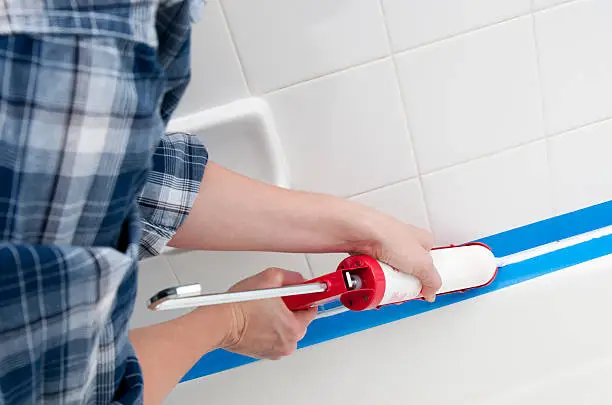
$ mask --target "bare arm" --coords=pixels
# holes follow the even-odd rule
[[[167,322],[137,329],[130,331],[130,339],[134,347],[143,371],[144,385],[144,404],[149,405],[159,405],[163,400],[195,363],[205,354],[222,346],[223,340],[230,329],[231,319],[226,307],[219,306],[202,308],[189,314]],[[205,332],[198,330],[197,325],[202,325]]]
[[[275,359],[291,354],[296,350],[298,341],[305,335],[307,327],[316,315],[316,309],[293,312],[288,309],[281,299],[268,299],[242,303],[200,308],[182,317],[163,323],[130,331],[130,338],[143,369],[144,383],[144,405],[159,405],[191,367],[205,354],[218,348],[222,348],[256,358]],[[237,283],[230,291],[277,287],[283,285],[300,283],[304,278],[298,273],[272,268]]]
[[[169,244],[174,247],[204,250],[246,250],[300,252],[345,252],[353,248],[356,242],[364,242],[363,237],[373,225],[368,223],[369,217],[364,214],[364,207],[333,196],[282,189],[246,177],[209,162],[202,181],[197,199],[186,221]]]
[[[420,279],[424,287],[423,294],[431,300],[441,283],[428,252],[432,246],[431,236],[427,233],[367,207],[344,199],[328,195],[282,189],[242,176],[213,163],[209,162],[203,178],[198,196],[187,219],[170,242],[170,246],[187,249],[212,250],[247,250],[315,253],[346,252],[368,254]]]

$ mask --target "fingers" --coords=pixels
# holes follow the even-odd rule
[[[316,307],[314,307],[306,310],[302,310],[296,311],[294,313],[296,320],[303,326],[304,330],[302,335],[299,339],[303,338],[305,334],[306,329],[311,322],[315,319],[318,311]]]
[[[420,262],[413,267],[413,275],[419,279],[422,285],[422,294],[425,299],[430,302],[434,302],[436,293],[440,289],[442,282],[440,276],[434,266],[433,261],[430,255],[426,253],[423,257]]]

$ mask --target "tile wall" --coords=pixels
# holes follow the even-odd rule
[[[608,154],[612,147],[612,1],[600,0],[209,0],[203,17],[193,32],[193,81],[176,115],[184,115],[252,95],[262,97],[271,107],[291,171],[293,188],[329,193],[356,200],[433,231],[439,244],[467,241],[612,199],[612,164]],[[200,281],[210,291],[226,288],[243,277],[271,266],[291,268],[308,276],[333,271],[341,256],[200,252],[163,257],[145,261],[141,272],[140,301],[168,283]],[[172,314],[152,314],[139,307],[132,323],[136,326],[162,321]]]

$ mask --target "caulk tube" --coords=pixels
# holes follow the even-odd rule
[[[431,251],[434,266],[440,275],[443,284],[437,294],[442,294],[463,291],[484,286],[493,280],[497,271],[497,261],[490,249],[483,245],[477,244],[440,248]],[[416,277],[402,273],[380,262],[386,281],[385,292],[379,306],[401,302],[422,297],[421,293],[422,285]]]
[[[358,311],[411,300],[422,297],[421,293],[422,285],[416,277],[400,272],[385,264],[367,257],[352,256],[344,260],[339,267],[338,271],[348,271],[359,277],[362,282],[362,287],[358,290],[348,292],[341,297],[341,301],[347,308]],[[493,280],[497,272],[497,261],[490,249],[482,244],[475,243],[466,245],[437,248],[431,251],[433,262],[442,280],[442,285],[437,295],[463,291],[484,286]]]

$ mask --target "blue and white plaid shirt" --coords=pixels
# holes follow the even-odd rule
[[[141,369],[128,338],[128,325],[136,294],[137,265],[139,257],[158,253],[184,221],[196,197],[207,159],[206,150],[195,138],[185,134],[164,134],[165,126],[187,84],[189,76],[190,26],[202,0],[149,1],[145,0],[7,0],[0,5],[0,404],[133,404],[142,402],[143,382]]]

